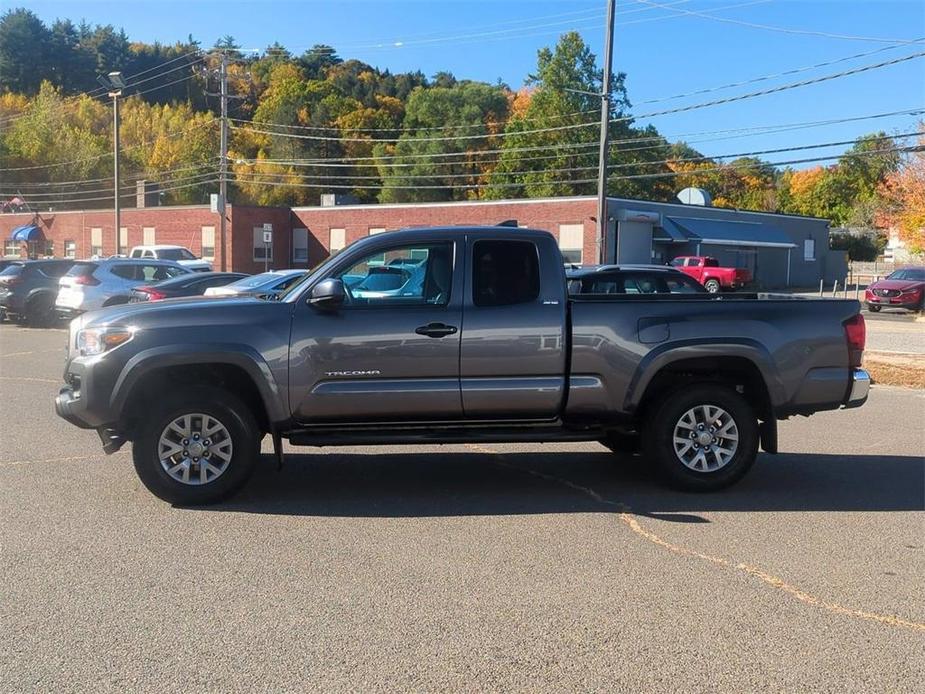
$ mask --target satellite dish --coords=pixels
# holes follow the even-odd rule
[[[709,193],[705,189],[694,187],[689,187],[680,191],[676,196],[681,203],[689,205],[712,206],[712,199]]]

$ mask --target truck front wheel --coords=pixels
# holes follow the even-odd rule
[[[732,485],[744,476],[755,462],[758,449],[758,424],[756,415],[746,400],[732,388],[722,384],[693,384],[666,396],[647,421],[642,442],[645,456],[670,485],[689,491],[713,491]]]
[[[249,478],[258,459],[261,433],[252,413],[235,395],[220,389],[204,386],[198,386],[174,395],[167,395],[151,414],[143,418],[133,444],[133,459],[136,472],[146,488],[159,498],[176,505],[191,506],[216,502],[236,492]]]

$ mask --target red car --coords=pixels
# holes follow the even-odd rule
[[[883,307],[904,309],[912,311],[922,311],[925,307],[925,267],[909,267],[895,271],[882,280],[877,281],[868,286],[865,292],[865,299],[868,309],[872,312],[879,312]]]
[[[716,258],[703,256],[681,256],[672,260],[670,264],[696,280],[706,288],[708,292],[717,293],[723,290],[742,288],[752,281],[751,272],[747,269],[743,268],[721,267]]]

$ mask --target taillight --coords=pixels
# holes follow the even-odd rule
[[[89,275],[80,275],[75,278],[74,283],[78,285],[87,286],[95,286],[100,284],[100,281],[91,274]]]
[[[849,354],[850,367],[860,367],[863,353],[866,343],[866,326],[864,318],[860,313],[843,322]]]
[[[141,287],[136,290],[144,293],[148,295],[148,300],[151,301],[161,300],[166,298],[166,294],[155,289],[151,287]]]

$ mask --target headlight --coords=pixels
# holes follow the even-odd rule
[[[81,356],[92,356],[104,353],[132,339],[135,330],[121,327],[107,327],[105,328],[91,328],[78,331],[76,341],[76,346]]]

